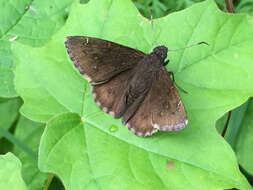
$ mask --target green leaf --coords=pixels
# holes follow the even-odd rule
[[[238,137],[239,132],[242,122],[243,118],[244,120],[246,110],[248,106],[248,101],[246,102],[237,108],[232,111],[231,117],[229,121],[228,127],[226,133],[224,137],[226,141],[230,144],[232,148],[234,148],[236,139],[237,135]]]
[[[10,48],[10,44],[8,41],[0,39],[0,74],[1,72],[0,79],[0,97],[16,97],[17,95],[17,94],[14,88],[14,82],[13,84],[14,75],[13,71],[14,67],[12,55]]]
[[[174,1],[162,0],[132,0],[137,8],[138,8],[142,15],[149,19],[151,18],[151,9],[152,11],[152,17],[155,18],[161,17],[177,11],[182,10],[194,4],[205,0],[178,0]],[[222,0],[215,0],[217,4],[221,10],[226,10],[224,1]],[[250,1],[252,0],[248,0]]]
[[[0,39],[11,40],[16,38],[16,41],[26,44],[34,46],[40,46],[46,43],[57,30],[65,23],[65,19],[67,15],[66,9],[72,2],[72,0],[59,0],[55,1],[47,0],[42,1],[36,0],[18,0],[8,1],[0,0],[1,9],[0,16]]]
[[[18,95],[15,91],[13,83],[13,72],[14,66],[12,58],[12,54],[10,50],[11,42],[16,41],[29,45],[34,46],[41,46],[48,42],[53,34],[65,23],[65,19],[67,16],[66,8],[72,3],[72,0],[56,0],[58,1],[45,0],[41,1],[37,0],[14,0],[10,1],[0,0],[0,74],[1,72],[0,81],[0,97],[14,97]]]
[[[21,175],[21,163],[12,153],[8,153],[4,155],[0,155],[0,189],[22,190],[27,190],[26,184],[24,182]]]
[[[19,113],[19,109],[22,103],[21,99],[19,98],[8,99],[4,99],[0,98],[0,128],[7,131],[13,124],[17,118]],[[0,138],[3,136],[0,131]]]
[[[253,0],[241,0],[238,4],[235,9],[236,12],[247,13],[251,15],[253,15]]]
[[[252,189],[239,170],[234,153],[231,148],[215,130],[215,121],[225,113],[243,103],[247,98],[253,94],[253,87],[251,82],[253,78],[252,54],[249,50],[253,44],[252,36],[253,28],[252,18],[245,15],[233,15],[220,12],[212,0],[197,4],[183,11],[155,20],[153,30],[150,22],[142,17],[131,2],[118,0],[104,1],[93,0],[84,5],[74,4],[66,24],[50,43],[42,48],[33,48],[15,43],[13,49],[17,65],[15,82],[17,91],[25,101],[21,111],[28,117],[39,122],[47,122],[53,115],[68,111],[78,113],[84,120],[84,131],[79,116],[64,115],[51,121],[53,126],[57,126],[58,121],[61,128],[47,135],[46,130],[40,149],[40,168],[46,171],[55,171],[61,178],[67,189],[83,189],[79,185],[85,185],[83,180],[93,180],[87,185],[106,184],[102,189],[109,189],[115,182],[130,185],[132,189],[137,188],[148,188],[152,175],[156,175],[158,179],[156,185],[164,184],[168,190],[170,183],[177,187],[183,186],[188,189],[222,189],[235,187],[241,189]],[[171,61],[167,68],[175,73],[176,83],[189,94],[179,92],[186,108],[189,121],[188,125],[184,130],[175,132],[161,132],[149,138],[141,138],[134,135],[123,126],[120,120],[113,119],[110,115],[103,113],[94,102],[91,94],[89,85],[74,67],[69,59],[64,46],[64,38],[70,35],[86,35],[113,41],[149,53],[157,44],[164,44],[170,49],[175,49],[202,41],[208,42],[210,46],[200,46],[175,52],[169,52],[168,56]],[[123,178],[130,173],[121,173],[121,151],[125,151],[125,147],[132,147],[141,152],[136,161],[143,161],[142,166],[136,166],[137,177],[130,177],[130,182]],[[156,163],[153,171],[151,164],[145,161],[145,154],[152,155],[150,159],[159,160],[164,158],[180,166],[173,174],[179,177],[163,178],[164,160]],[[98,175],[107,171],[107,164],[113,150],[116,145],[119,146],[114,156],[114,173],[109,173],[111,182],[104,176]],[[82,164],[87,162],[86,151],[87,146],[87,154],[93,154],[106,149],[103,153],[104,159],[88,164]],[[150,180],[140,180],[143,186],[133,187],[136,182],[133,178]],[[191,187],[189,181],[182,185],[185,178],[193,180]],[[100,167],[98,172],[88,168],[89,167]],[[132,170],[133,166],[123,164],[128,170]],[[146,168],[150,174],[150,179],[145,175]],[[73,128],[74,136],[69,132]],[[58,147],[54,154],[54,145]],[[49,162],[49,158],[53,160],[49,164],[43,165]],[[80,171],[72,173],[78,167]],[[82,181],[78,178],[78,176],[82,176]],[[89,145],[85,145],[85,139]],[[107,183],[101,183],[104,179]],[[74,166],[71,161],[75,161]],[[90,143],[92,139],[94,144]]]
[[[253,113],[253,101],[252,98],[249,102],[246,113],[244,117],[241,125],[239,134],[237,138],[235,149],[236,154],[239,162],[242,167],[249,173],[252,175],[253,175],[253,162],[252,164],[253,156],[253,127],[252,129],[253,123],[252,115]]]
[[[8,152],[12,151],[13,147],[13,144],[9,141],[7,141],[9,140],[5,138],[1,138],[0,141],[0,154],[4,154]]]
[[[44,133],[40,144],[39,161],[39,166],[42,171],[47,172],[54,172],[62,179],[66,189],[120,189],[149,189],[214,189],[229,188],[227,181],[216,173],[208,172],[203,169],[194,166],[171,158],[160,153],[159,148],[163,145],[162,141],[155,143],[160,139],[155,138],[151,138],[153,142],[147,139],[139,139],[137,140],[149,143],[147,147],[143,148],[115,137],[113,137],[84,121],[75,113],[64,113],[50,120]],[[148,150],[152,144],[156,144],[157,152],[153,152]]]
[[[14,148],[14,152],[22,162],[23,163],[22,170],[22,175],[26,183],[29,190],[39,190],[43,189],[45,183],[48,177],[48,174],[43,173],[39,171],[37,164],[37,158],[32,156],[20,148],[19,146],[15,146]],[[39,142],[40,142],[40,138],[44,129],[44,125],[40,123],[36,123],[22,116],[21,116],[15,130],[15,137],[18,139],[30,149],[31,151],[36,152],[36,156],[37,155]]]
[[[216,121],[216,128],[219,134],[222,134],[223,131],[227,121],[228,117],[228,113],[227,113],[224,115]]]

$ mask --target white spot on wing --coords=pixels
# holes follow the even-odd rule
[[[176,125],[169,125],[161,126],[156,123],[153,123],[153,125],[154,127],[160,129],[158,130],[167,131],[171,131],[183,129],[187,124],[188,122],[188,120],[184,120],[183,122]]]
[[[114,117],[115,117],[115,113],[112,111],[110,111],[109,114],[113,116]]]
[[[88,82],[92,81],[91,80],[91,79],[88,75],[84,74],[85,77]]]
[[[107,107],[103,107],[102,109],[104,112],[108,112],[108,108]]]
[[[101,103],[98,101],[96,101],[97,105],[100,106],[101,106]]]
[[[143,136],[143,133],[139,132],[134,133],[139,136]]]
[[[85,44],[86,46],[89,42],[89,38],[86,37],[85,40]]]

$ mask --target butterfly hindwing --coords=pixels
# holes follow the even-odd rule
[[[138,50],[134,49],[118,44],[108,41],[96,38],[81,36],[70,36],[66,38],[65,44],[69,55],[72,60],[77,68],[80,72],[82,74],[93,84],[103,83],[109,80],[116,75],[133,67],[142,59],[145,54]]]
[[[127,121],[126,125],[130,131],[131,130],[134,133],[139,136],[148,136],[156,132],[159,129],[157,129],[152,126],[151,113],[152,113],[151,106],[152,106],[151,103],[150,94],[148,93],[144,100],[139,107],[133,116]]]
[[[94,96],[95,101],[99,106],[102,110],[110,114],[116,118],[117,118],[121,117],[124,112],[127,108],[125,97],[128,84],[133,72],[134,71],[130,69],[130,70],[125,71],[112,78],[112,79],[105,83],[97,85],[92,85],[92,92]]]

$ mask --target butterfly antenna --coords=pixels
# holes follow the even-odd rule
[[[168,51],[176,51],[181,50],[192,47],[197,46],[202,44],[209,45],[207,42],[201,41],[203,42],[198,42],[198,43],[187,46],[182,48],[174,49],[168,49]]]
[[[154,43],[156,43],[155,40],[154,35],[154,31],[153,18],[153,13],[151,8],[150,11],[150,17],[152,32],[152,46],[154,41]]]
[[[152,29],[153,32],[153,20],[152,9],[150,9],[150,18]]]

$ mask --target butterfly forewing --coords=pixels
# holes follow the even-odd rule
[[[103,83],[109,80],[113,77],[122,72],[134,67],[143,57],[145,54],[138,50],[134,49],[124,46],[108,41],[100,39],[90,37],[80,36],[71,36],[66,38],[65,44],[70,57],[79,71],[93,84]]]

